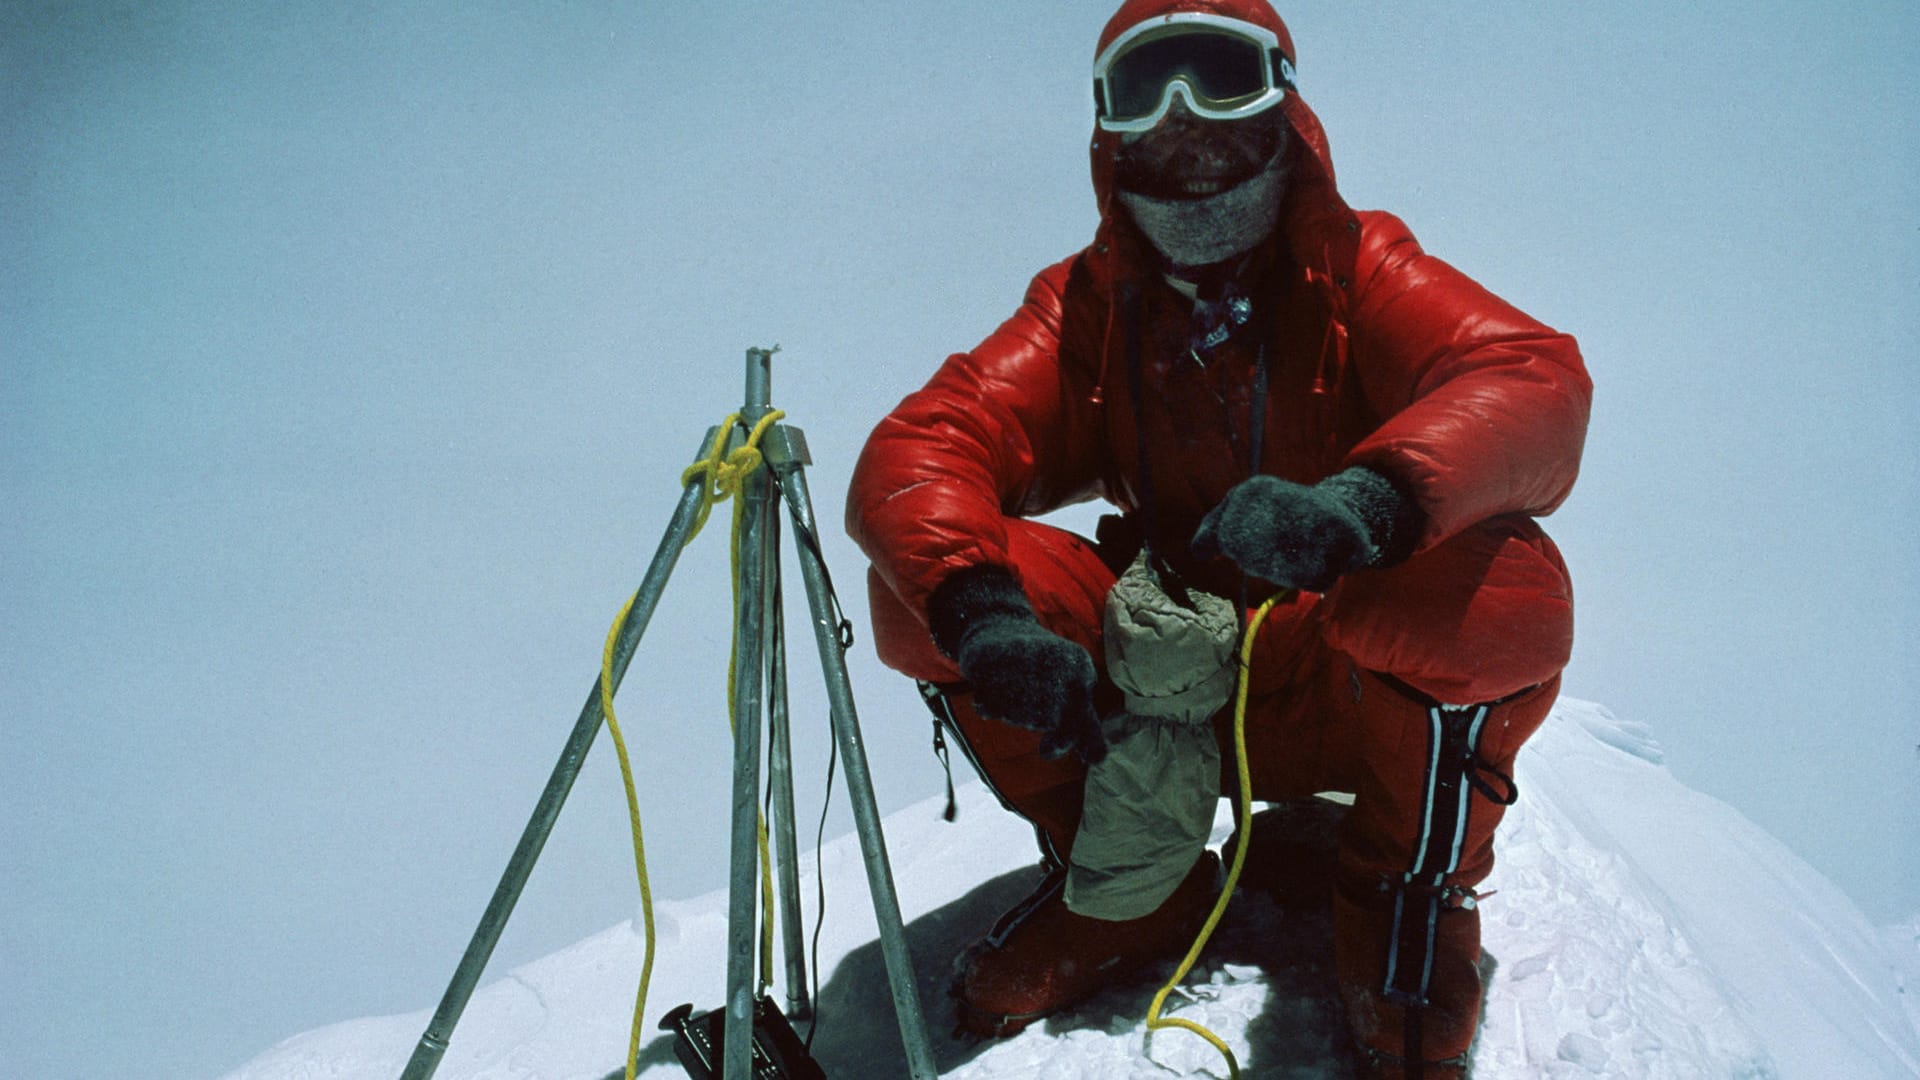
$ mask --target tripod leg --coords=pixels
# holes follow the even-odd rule
[[[768,538],[765,577],[769,611],[769,765],[779,911],[785,954],[785,978],[789,1020],[805,1019],[811,1012],[807,981],[802,914],[800,910],[783,605],[779,560],[780,519],[777,513],[769,512],[766,519]]]
[[[833,726],[845,767],[849,796],[861,842],[882,948],[910,1072],[914,1080],[933,1080],[938,1075],[919,999],[863,745],[824,565],[815,547],[803,542],[796,547],[807,592],[830,701]],[[802,467],[793,462],[781,468],[781,484],[798,531],[814,534],[813,511]]]
[[[429,1080],[438,1068],[449,1041],[540,854],[603,721],[598,678],[480,922],[435,1013],[404,1069],[401,1080]],[[612,672],[615,689],[620,683],[698,516],[702,493],[700,483],[688,483],[616,641]]]
[[[724,1080],[750,1080],[755,966],[759,807],[759,784],[765,625],[764,587],[766,522],[770,515],[771,478],[761,469],[746,481],[740,543],[738,602],[736,617],[733,734],[734,744],[727,995],[724,1028]]]

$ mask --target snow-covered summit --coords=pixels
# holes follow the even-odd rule
[[[1733,809],[1674,780],[1645,726],[1621,721],[1601,706],[1564,698],[1517,762],[1522,799],[1509,813],[1483,910],[1485,946],[1493,968],[1475,1066],[1478,1078],[1887,1078],[1920,1076],[1914,977],[1920,970],[1920,924],[1876,931],[1836,887]],[[885,831],[942,1076],[959,1079],[1225,1076],[1224,1063],[1209,1045],[1177,1030],[1145,1039],[1141,1021],[1162,969],[1012,1039],[985,1043],[947,1037],[944,989],[950,958],[1032,883],[1032,833],[975,783],[961,788],[959,825],[941,823],[938,802],[919,803],[886,819]],[[634,923],[620,924],[510,973],[476,993],[437,1076],[450,1080],[597,1080],[620,1076],[642,946]],[[1172,1011],[1203,1023],[1232,1044],[1248,1077],[1339,1078],[1349,1075],[1332,988],[1324,912],[1280,912],[1267,897],[1242,892]],[[800,859],[810,926],[815,870],[824,870],[829,894],[816,1055],[833,1078],[906,1075],[855,838],[847,835]],[[726,895],[717,893],[663,905],[641,1074],[661,1080],[684,1076],[656,1019],[681,1001],[712,1008],[723,994]],[[223,1080],[389,1080],[398,1075],[429,1017],[423,1012],[343,1023],[290,1038]]]

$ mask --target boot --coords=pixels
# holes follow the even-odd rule
[[[1469,893],[1448,893],[1428,923],[1425,894],[1376,890],[1368,893],[1349,887],[1334,890],[1333,907],[1337,982],[1365,1080],[1459,1080],[1466,1076],[1483,1000],[1479,914]],[[1424,1001],[1401,987],[1425,985]]]
[[[1348,809],[1342,803],[1317,797],[1283,802],[1254,814],[1248,831],[1253,838],[1237,886],[1240,891],[1266,893],[1286,912],[1328,910],[1336,866],[1335,830]],[[1221,852],[1222,865],[1230,866],[1244,830],[1237,829],[1228,838]]]
[[[1018,905],[961,958],[957,988],[960,1028],[974,1034],[997,1038],[1015,1034],[1037,1020],[1077,1004],[1151,962],[1178,957],[1190,947],[1217,896],[1220,862],[1214,853],[1205,850],[1172,895],[1150,914],[1133,920],[1111,921],[1077,915],[1064,903],[1064,869],[1049,875],[1036,893]]]

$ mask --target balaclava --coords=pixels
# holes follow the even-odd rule
[[[1202,267],[1227,261],[1253,248],[1271,233],[1278,218],[1285,179],[1287,129],[1277,110],[1241,121],[1213,121],[1194,118],[1179,110],[1154,131],[1123,136],[1115,173],[1116,193],[1146,238],[1176,267]],[[1173,124],[1195,125],[1195,130],[1171,135],[1164,129]],[[1156,151],[1156,145],[1167,139],[1179,140],[1172,150]]]

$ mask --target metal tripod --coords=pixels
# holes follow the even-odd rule
[[[803,467],[810,462],[802,431],[775,423],[761,443],[767,466],[749,474],[743,492],[735,650],[738,676],[735,696],[727,1001],[724,1005],[724,1080],[749,1080],[751,1073],[757,848],[763,710],[768,715],[767,734],[779,913],[783,932],[789,1012],[797,1018],[809,1013],[800,917],[788,724],[784,633],[779,612],[779,519],[773,508],[776,486],[804,543],[796,545],[830,703],[832,727],[841,756],[910,1074],[916,1080],[934,1080],[937,1074],[914,977],[854,704],[828,574],[816,542],[815,521]],[[400,1080],[429,1080],[435,1070],[603,721],[598,680],[435,1014],[403,1072]],[[693,478],[688,483],[616,641],[610,677],[617,688],[700,513],[705,479]],[[749,429],[770,412],[771,349],[748,349],[742,424]],[[738,426],[729,436],[728,450],[745,441]],[[703,452],[719,432],[712,428],[702,443]]]

